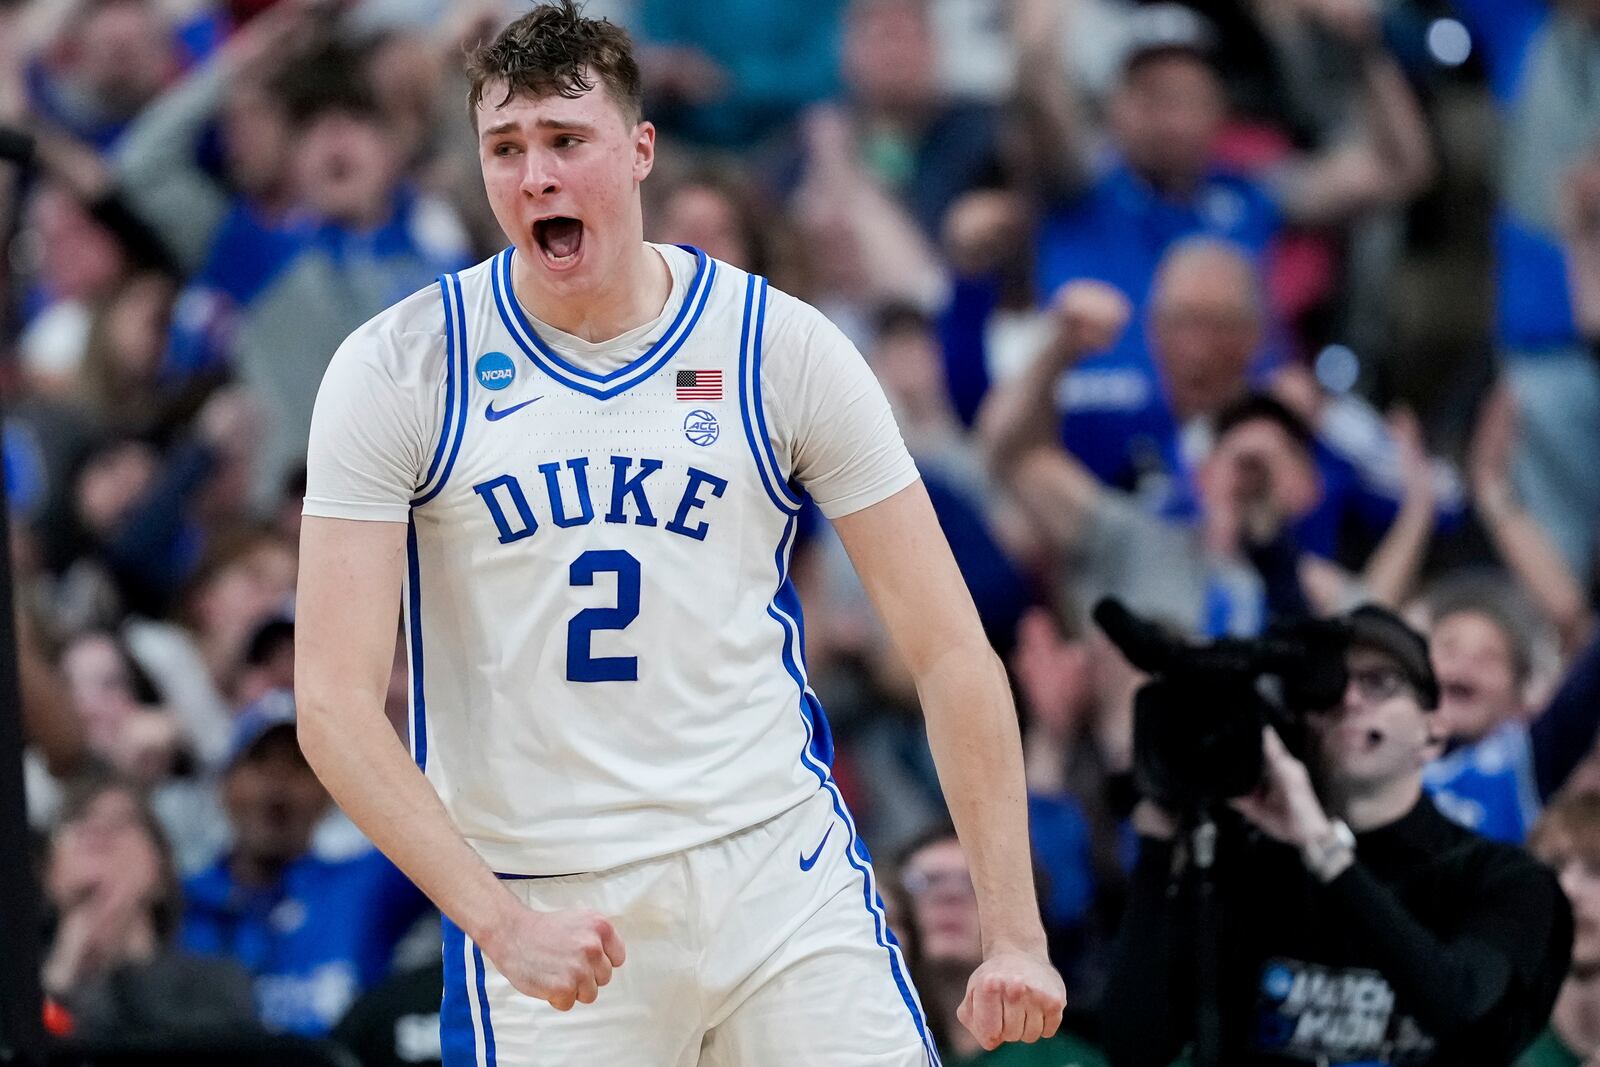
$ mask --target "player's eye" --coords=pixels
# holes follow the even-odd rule
[[[496,145],[494,149],[494,154],[498,156],[507,156],[517,152],[517,146],[508,142],[503,142]]]
[[[580,139],[571,135],[562,135],[556,138],[555,145],[558,148],[567,148],[574,147],[581,143]]]

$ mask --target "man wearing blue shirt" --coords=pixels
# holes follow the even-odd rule
[[[327,794],[301,754],[296,738],[292,697],[285,691],[273,691],[240,714],[222,781],[222,796],[234,838],[232,850],[186,882],[181,941],[187,951],[234,958],[252,974],[261,1021],[271,1030],[310,1036],[326,1035],[362,991],[386,975],[395,944],[427,908],[427,900],[381,853],[371,849],[352,858],[328,859],[311,852],[312,833],[329,806]]]
[[[1520,844],[1531,829],[1543,804],[1555,794],[1593,747],[1600,730],[1600,641],[1593,642],[1574,662],[1560,688],[1541,713],[1529,714],[1523,695],[1531,669],[1529,647],[1517,622],[1501,607],[1499,596],[1468,591],[1451,596],[1436,610],[1429,644],[1441,691],[1439,714],[1454,746],[1424,770],[1424,784],[1445,816],[1490,838]]]
[[[1574,235],[1560,216],[1566,184],[1575,167],[1591,163],[1600,137],[1600,90],[1594,73],[1600,66],[1600,13],[1592,3],[1533,4],[1526,0],[1456,0],[1479,33],[1507,115],[1500,162],[1500,204],[1495,223],[1496,332],[1507,377],[1519,401],[1520,426],[1517,487],[1529,511],[1549,533],[1576,574],[1590,576],[1596,557],[1595,514],[1600,511],[1600,473],[1592,459],[1600,449],[1600,373],[1575,313],[1569,285]]]
[[[1138,313],[1143,307],[1159,260],[1175,241],[1198,234],[1226,239],[1262,258],[1284,222],[1313,227],[1346,222],[1373,209],[1403,202],[1419,191],[1433,170],[1428,137],[1420,110],[1392,57],[1382,48],[1378,15],[1328,29],[1344,37],[1360,57],[1362,103],[1369,118],[1360,135],[1281,166],[1266,179],[1234,172],[1216,163],[1217,144],[1228,118],[1228,102],[1216,59],[1216,32],[1204,18],[1177,4],[1154,4],[1133,14],[1121,72],[1107,106],[1110,150],[1095,159],[1080,128],[1057,131],[1065,156],[1049,180],[1055,196],[1038,235],[1036,282],[1048,294],[1070,279],[1085,277],[1109,282],[1128,294]],[[1142,331],[1130,331],[1112,352],[1079,371],[1145,365]],[[1024,84],[1034,96],[1062,92],[1060,73],[1052,86],[1044,74],[1052,65],[1036,55]],[[1071,115],[1071,108],[1042,106],[1040,114]],[[1039,53],[1049,42],[1034,41],[1024,46]]]

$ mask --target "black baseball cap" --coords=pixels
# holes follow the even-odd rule
[[[1399,666],[1416,693],[1423,709],[1431,711],[1437,708],[1440,696],[1438,683],[1434,674],[1426,638],[1396,614],[1380,606],[1369,604],[1357,608],[1343,616],[1349,647],[1370,648],[1385,654]]]

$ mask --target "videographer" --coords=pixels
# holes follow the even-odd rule
[[[1193,1039],[1212,1011],[1215,1062],[1234,1067],[1304,1063],[1457,1067],[1506,1067],[1543,1026],[1567,968],[1573,931],[1571,913],[1554,877],[1519,850],[1483,839],[1445,819],[1422,792],[1421,769],[1439,743],[1438,692],[1424,639],[1387,611],[1366,606],[1345,617],[1329,656],[1335,664],[1342,644],[1346,676],[1338,706],[1303,715],[1305,763],[1268,727],[1263,737],[1261,786],[1254,793],[1214,806],[1216,834],[1206,841],[1203,818],[1183,817],[1147,798],[1134,813],[1142,844],[1119,946],[1103,1002],[1105,1046],[1118,1067],[1165,1066]],[[1203,707],[1205,691],[1165,684],[1164,719],[1221,714]],[[1208,947],[1216,948],[1214,989],[1202,989],[1196,962]],[[1209,881],[1211,907],[1194,908],[1196,886]]]

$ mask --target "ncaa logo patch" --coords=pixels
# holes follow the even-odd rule
[[[507,354],[497,351],[492,351],[480,356],[475,365],[475,377],[484,388],[496,391],[501,390],[509,386],[515,378],[515,364]]]
[[[720,435],[720,427],[717,419],[711,412],[697,408],[686,416],[683,427],[686,438],[691,443],[702,447],[712,445]]]

